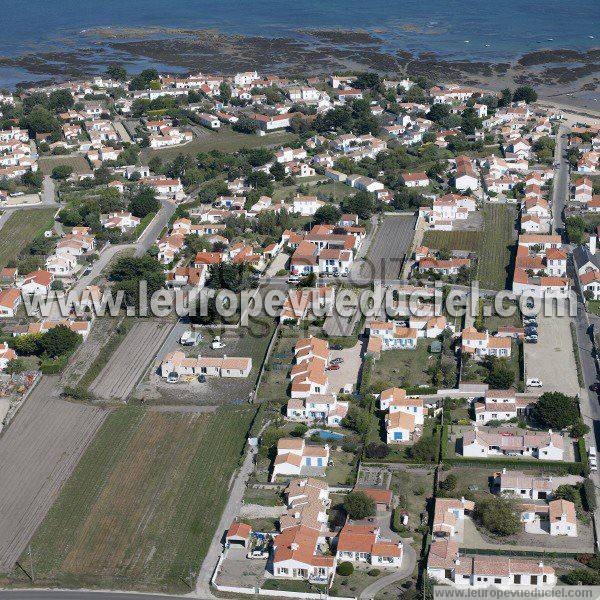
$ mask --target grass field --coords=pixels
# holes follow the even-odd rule
[[[212,150],[218,150],[224,152],[234,152],[244,148],[250,149],[259,147],[276,146],[292,142],[298,139],[297,135],[287,132],[275,132],[262,136],[238,133],[227,127],[215,132],[209,131],[201,137],[195,137],[190,143],[177,147],[147,150],[147,157],[159,156],[164,161],[170,161],[180,154],[194,156],[201,152],[208,152]]]
[[[61,165],[67,165],[73,167],[74,171],[80,174],[87,174],[92,172],[87,160],[81,155],[61,156],[49,156],[41,157],[38,162],[40,171],[45,175],[50,175],[55,167]]]
[[[473,252],[478,256],[478,279],[482,288],[498,290],[505,289],[510,272],[511,254],[515,241],[515,223],[516,215],[513,207],[505,205],[486,205],[483,210],[484,222],[484,231],[471,230],[446,232],[440,231],[430,231],[425,233],[423,240],[423,245],[437,250],[461,250]]]
[[[5,267],[10,261],[15,259],[19,254],[36,236],[45,230],[50,229],[53,223],[54,208],[42,209],[21,209],[14,212],[8,219],[0,231],[0,268]]]
[[[162,413],[129,406],[114,411],[107,419],[80,462],[31,542],[31,559],[27,551],[22,564],[34,564],[36,583],[69,587],[117,588],[189,592],[200,564],[209,546],[227,499],[229,483],[243,450],[245,439],[254,411],[249,408],[226,409],[209,414]],[[14,576],[23,581],[24,574],[15,571]]]

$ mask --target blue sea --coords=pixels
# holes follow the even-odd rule
[[[533,50],[566,48],[582,50],[600,46],[600,0],[417,0],[297,0],[293,1],[273,0],[58,0],[0,0],[0,55],[14,57],[26,53],[68,50],[93,45],[93,40],[81,33],[87,29],[101,27],[136,27],[145,26],[203,28],[214,28],[226,33],[271,36],[293,36],[297,30],[305,28],[334,28],[367,30],[383,37],[388,48],[419,52],[434,52],[441,58],[499,62],[514,59]],[[0,86],[10,77],[23,76],[18,69],[0,69]]]

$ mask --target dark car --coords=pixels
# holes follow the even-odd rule
[[[600,393],[600,382],[597,381],[590,385],[589,388],[592,391],[598,393]]]
[[[341,350],[343,349],[342,345],[338,344],[334,344],[330,346],[330,349],[335,350]]]

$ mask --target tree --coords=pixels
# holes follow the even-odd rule
[[[38,105],[33,107],[31,111],[27,115],[22,118],[20,123],[22,127],[27,128],[31,134],[35,135],[39,133],[55,133],[60,131],[60,124],[52,112],[43,106]]]
[[[389,453],[389,448],[387,444],[374,442],[370,442],[365,448],[365,455],[369,458],[374,458],[378,459],[385,458]]]
[[[127,78],[127,72],[125,68],[121,65],[116,63],[112,63],[107,67],[106,71],[106,75],[111,79],[118,81],[125,81]]]
[[[361,435],[364,435],[376,421],[376,417],[366,410],[355,405],[351,405],[346,415],[342,420],[342,425],[347,428],[352,430]]]
[[[566,484],[558,486],[554,493],[554,498],[558,500],[566,500],[571,502],[577,506],[581,506],[581,495],[577,487]]]
[[[462,112],[461,127],[462,132],[466,135],[471,135],[475,134],[476,130],[482,128],[482,122],[473,108],[468,108]]]
[[[570,571],[564,575],[562,577],[563,582],[569,585],[600,585],[600,573],[584,568],[579,568]]]
[[[492,389],[509,389],[513,384],[515,377],[514,371],[510,363],[505,359],[492,359],[489,364],[489,370],[486,381]]]
[[[487,530],[496,535],[505,536],[516,534],[521,528],[519,517],[515,509],[512,501],[506,498],[497,496],[482,498],[476,503],[474,513],[474,518]]]
[[[73,97],[68,90],[64,89],[65,90],[56,90],[50,93],[48,101],[48,107],[56,112],[64,112],[69,109],[73,107],[74,103]]]
[[[571,437],[576,438],[580,438],[586,435],[590,430],[589,426],[584,423],[583,419],[579,418],[570,428],[570,433]]]
[[[513,96],[513,101],[516,102],[523,101],[527,103],[532,103],[537,101],[538,96],[534,89],[530,86],[522,86],[515,89]]]
[[[157,69],[146,69],[132,79],[130,83],[130,90],[139,90],[150,89],[152,82],[159,80],[159,75]]]
[[[337,574],[341,576],[350,576],[354,571],[354,567],[352,563],[348,561],[344,561],[339,564],[336,569]]]
[[[374,72],[365,72],[360,74],[355,78],[354,86],[358,89],[370,89],[378,93],[384,92],[383,81],[380,75]]]
[[[376,506],[374,500],[365,493],[360,491],[358,492],[350,492],[346,497],[343,504],[345,510],[350,518],[354,520],[361,520],[376,514]]]
[[[223,81],[219,87],[219,98],[223,104],[227,104],[230,102],[232,95],[231,87],[227,82]]]
[[[374,197],[372,193],[362,190],[353,196],[347,196],[342,201],[342,211],[349,213],[355,213],[362,219],[367,219],[371,217],[374,209]]]
[[[562,430],[577,423],[580,417],[576,398],[557,392],[545,392],[540,397],[534,406],[534,413],[536,417],[544,427],[551,428],[555,430]]]
[[[51,174],[52,179],[59,180],[64,180],[68,178],[73,172],[73,167],[69,165],[59,165],[54,167]]]
[[[457,476],[451,473],[447,476],[445,480],[441,481],[439,484],[440,489],[444,491],[448,491],[449,492],[455,489],[457,481]]]
[[[115,282],[115,289],[123,291],[126,304],[132,306],[139,302],[140,286],[140,281],[145,281],[147,285],[147,296],[149,297],[155,292],[164,287],[165,281],[163,266],[157,259],[149,255],[145,255],[141,257],[123,257],[117,260],[110,272],[109,279]]]
[[[39,171],[29,171],[21,176],[21,183],[26,186],[38,189],[42,188],[43,180],[43,174]]]
[[[160,203],[157,199],[153,189],[145,187],[140,190],[131,200],[128,207],[134,216],[142,218],[148,215],[148,214],[157,212],[160,208]]]
[[[320,224],[324,223],[329,224],[335,224],[340,220],[341,216],[341,211],[335,205],[331,204],[325,204],[318,208],[314,215],[313,220],[316,224]]]
[[[41,336],[39,343],[41,349],[43,353],[52,358],[60,356],[70,351],[75,349],[82,339],[80,335],[64,325],[57,325]]]
[[[4,372],[9,375],[15,374],[19,374],[28,369],[25,363],[22,358],[17,358],[9,361],[5,368]]]
[[[286,172],[285,168],[283,164],[276,161],[270,169],[270,174],[274,177],[276,181],[280,181],[284,180],[286,176]]]
[[[420,462],[435,462],[438,457],[438,446],[435,442],[433,436],[430,434],[425,434],[412,446],[408,448],[408,453],[411,459]]]

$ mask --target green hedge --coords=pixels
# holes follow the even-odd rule
[[[584,465],[580,462],[575,462],[569,463],[558,461],[526,460],[510,458],[486,458],[454,457],[452,458],[447,458],[443,461],[444,465],[454,466],[467,466],[493,468],[509,467],[512,468],[534,468],[538,469],[563,471],[570,474],[579,475],[585,475]]]
[[[590,478],[586,478],[582,487],[584,497],[584,501],[589,512],[590,511],[595,511],[596,505],[595,487],[594,483]]]
[[[448,425],[444,424],[442,427],[440,443],[440,461],[443,462],[446,460],[447,450],[449,438],[449,434]]]
[[[584,471],[585,470],[586,474],[589,473],[589,461],[585,444],[585,441],[583,437],[579,438],[577,443],[580,461],[583,466]]]
[[[501,548],[479,549],[465,548],[464,551],[469,554],[492,556],[515,556],[549,558],[573,558],[581,553],[579,549],[573,550],[573,552],[552,552],[516,550],[504,546]]]
[[[360,384],[359,391],[363,395],[367,393],[370,383],[374,363],[373,358],[369,356],[363,362],[361,378]]]
[[[571,320],[570,324],[570,328],[572,340],[573,350],[576,366],[578,381],[580,387],[585,387],[585,383],[583,375],[580,356],[578,343],[577,338],[576,329],[574,324]]]

